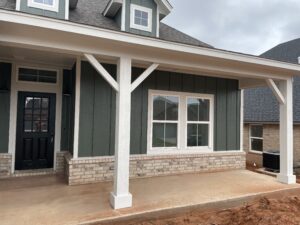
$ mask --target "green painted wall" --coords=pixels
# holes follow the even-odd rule
[[[133,92],[132,97],[131,142],[131,154],[145,154],[147,151],[147,144],[148,90],[153,89],[185,92],[206,93],[215,94],[215,112],[214,143],[215,151],[224,150],[238,150],[240,146],[240,92],[238,89],[238,80],[233,80],[207,77],[201,76],[187,75],[176,73],[159,71],[155,71]],[[114,155],[115,112],[115,93],[109,85],[87,62],[82,62],[80,121],[79,146],[79,156],[83,157],[92,156],[99,156]],[[140,75],[144,70],[133,67],[133,80]],[[109,65],[105,65],[106,69],[115,76],[116,72],[115,66]]]
[[[0,153],[8,153],[8,145],[9,131],[9,127],[10,111],[9,113],[10,107],[10,102],[11,72],[11,64],[5,63],[1,63],[0,61]]]
[[[154,0],[126,0],[126,18],[125,29],[128,33],[129,32],[141,35],[150,36],[156,37],[157,25],[157,6]],[[139,30],[130,28],[130,5],[133,4],[134,4],[146,7],[152,9],[152,31],[151,33],[149,32]]]
[[[75,100],[75,81],[76,75],[75,64],[72,70],[64,70],[63,73],[63,86],[62,113],[61,135],[61,150],[67,150],[71,153],[73,153],[73,146],[74,126],[74,122]]]
[[[65,19],[65,0],[59,0],[59,8],[58,12],[55,12],[41,9],[30,7],[28,7],[28,3],[27,5],[28,0],[21,0],[20,3],[20,11],[22,11],[28,13],[33,14],[50,17],[62,19]]]

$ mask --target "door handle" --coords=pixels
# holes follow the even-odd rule
[[[52,135],[50,140],[51,144],[53,144],[54,140],[54,137]]]

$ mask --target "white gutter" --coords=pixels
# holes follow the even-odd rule
[[[60,20],[44,17],[27,14],[14,11],[2,10],[0,8],[0,21],[15,23],[17,24],[33,26],[42,28],[62,31],[77,34],[95,37],[122,42],[129,44],[156,48],[173,51],[198,55],[199,56],[203,56],[223,59],[271,67],[295,71],[300,72],[300,65],[260,58],[259,57],[221,50],[202,47],[195,46],[167,41],[160,39],[136,35],[119,31],[117,31],[90,26],[67,21]]]

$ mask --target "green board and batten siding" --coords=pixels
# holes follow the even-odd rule
[[[20,11],[33,14],[49,17],[61,19],[65,19],[65,0],[60,0],[59,3],[58,12],[57,12],[31,7],[28,6],[28,0],[21,0],[20,3]]]
[[[232,150],[236,150],[240,149],[240,93],[237,80],[233,80],[200,76],[191,75],[160,71],[156,71],[146,79],[132,94],[132,100],[131,141],[131,154],[147,154],[147,148],[148,105],[148,90],[151,89],[184,92],[207,93],[215,95],[215,100],[214,147],[215,151]],[[114,155],[115,114],[116,94],[109,85],[87,62],[82,62],[81,90],[80,113],[79,157],[100,156]],[[106,69],[115,77],[116,75],[116,70],[115,66],[109,65],[105,65]],[[133,80],[143,72],[143,69],[133,68]]]
[[[9,130],[10,108],[10,100],[11,74],[12,68],[11,64],[7,63],[1,63],[0,61],[0,153],[8,153],[8,148]]]

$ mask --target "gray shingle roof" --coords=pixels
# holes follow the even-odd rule
[[[76,10],[70,10],[69,15],[69,21],[77,23],[89,25],[94,26],[101,28],[115,30],[120,30],[120,29],[113,19],[108,18],[102,15],[102,11],[103,12],[109,0],[79,0]],[[161,22],[160,27],[160,39],[164,40],[192,45],[211,48],[213,47],[188,35],[181,32]],[[16,0],[0,0],[0,8],[4,9],[15,10]]]
[[[260,122],[262,123],[266,122],[279,122],[279,107],[278,103],[273,94],[269,88],[257,88],[245,90],[244,97],[244,122]],[[292,63],[298,63],[298,58],[300,55],[300,39],[296,39],[294,40],[280,44],[266,52],[261,55],[260,57],[281,61]],[[294,103],[294,123],[300,123],[300,78],[295,76],[294,83],[293,97]]]

